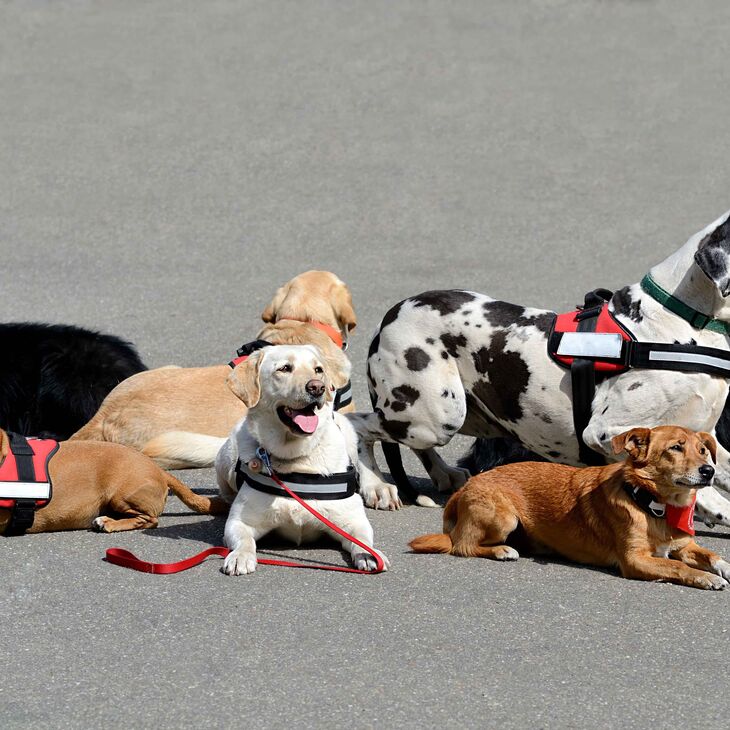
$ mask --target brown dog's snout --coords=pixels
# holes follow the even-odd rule
[[[305,387],[306,392],[310,395],[317,398],[321,397],[325,391],[325,385],[323,381],[318,379],[313,379],[308,381]]]
[[[715,472],[714,466],[706,465],[702,465],[698,470],[701,476],[705,479],[709,481],[714,476]]]

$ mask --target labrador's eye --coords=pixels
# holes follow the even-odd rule
[[[289,373],[291,373],[293,368],[291,364],[287,363],[278,368],[278,372]]]
[[[317,374],[323,374],[324,372],[323,368],[321,366],[317,366],[314,368],[314,372]]]

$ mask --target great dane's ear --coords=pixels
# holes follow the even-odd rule
[[[357,319],[352,304],[352,299],[351,294],[347,286],[343,283],[339,282],[332,291],[332,305],[335,316],[341,328],[347,331],[348,333],[353,331],[357,324]]]
[[[730,218],[728,218],[700,241],[697,248],[694,259],[696,263],[703,272],[715,285],[724,299],[730,295]]]
[[[273,323],[277,321],[279,311],[289,292],[292,282],[289,281],[278,289],[272,300],[263,311],[261,317],[264,322]]]
[[[698,432],[697,436],[701,443],[705,445],[710,452],[712,459],[713,463],[717,463],[717,444],[716,440],[710,433],[704,432]]]
[[[651,430],[647,428],[635,428],[614,437],[611,441],[614,453],[619,455],[623,450],[627,452],[632,460],[642,460],[648,452]]]
[[[260,368],[265,352],[261,350],[254,353],[244,361],[237,365],[227,378],[227,384],[235,395],[249,408],[255,407],[259,401],[260,397],[260,385],[259,374]]]
[[[9,439],[6,432],[0,428],[0,459],[4,459],[7,455],[9,451]]]

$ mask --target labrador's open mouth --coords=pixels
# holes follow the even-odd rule
[[[318,424],[318,417],[315,411],[315,404],[311,404],[305,408],[300,409],[296,409],[285,406],[281,406],[277,409],[277,413],[281,421],[294,433],[299,434],[310,435],[316,431]]]

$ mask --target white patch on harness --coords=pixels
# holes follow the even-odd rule
[[[0,499],[50,499],[50,485],[47,481],[38,483],[34,482],[0,482]]]
[[[730,372],[730,363],[726,360],[711,356],[693,353],[655,351],[651,350],[649,354],[649,360],[674,362],[687,362],[697,364],[703,364],[721,369]]]
[[[580,357],[584,356],[600,358],[619,358],[621,354],[623,339],[619,333],[567,332],[562,335],[556,354],[560,356]]]

